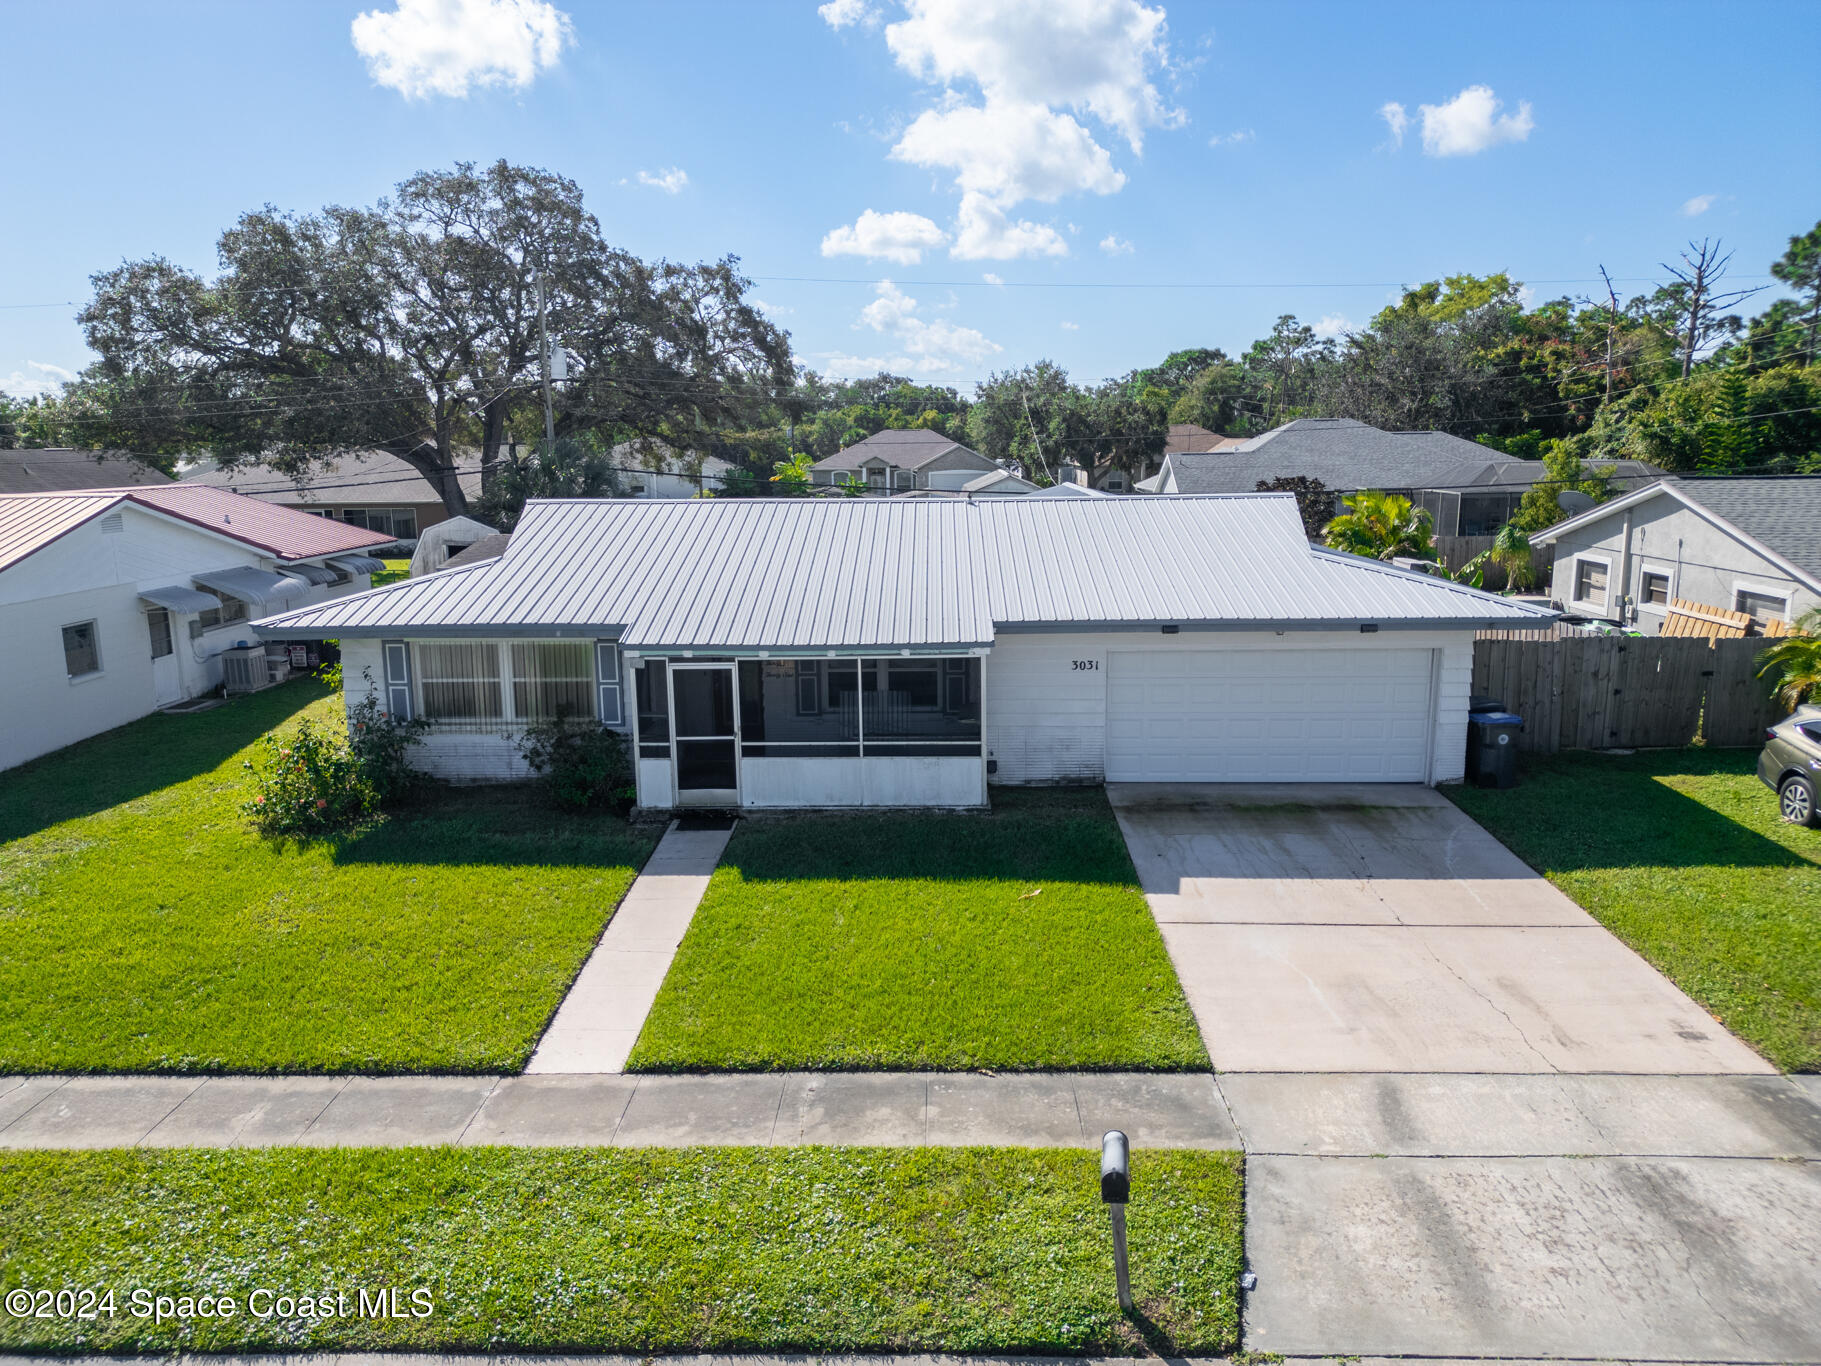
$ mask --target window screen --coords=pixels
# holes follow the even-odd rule
[[[174,653],[173,639],[169,612],[164,609],[157,609],[147,612],[147,618],[151,648],[151,657],[155,659],[169,656]]]
[[[426,720],[446,722],[498,721],[504,719],[499,647],[493,642],[442,642],[416,644],[413,649],[422,705],[422,715]]]
[[[68,677],[75,678],[99,672],[100,668],[96,622],[89,621],[62,627],[62,639]]]
[[[515,642],[510,645],[514,718],[532,724],[553,720],[593,717],[596,713],[593,643],[584,641],[566,642]]]
[[[1787,599],[1782,595],[1747,589],[1737,589],[1735,595],[1735,610],[1744,613],[1760,623],[1775,619],[1781,620],[1787,611]]]
[[[651,660],[634,669],[640,756],[646,758],[668,758],[670,737],[667,666],[663,660]]]
[[[1576,561],[1575,596],[1577,600],[1604,600],[1607,587],[1607,567],[1601,563],[1585,559]]]
[[[856,660],[805,660],[743,660],[739,665],[742,753],[749,758],[814,758],[859,757],[858,711],[855,704]],[[820,705],[832,674],[835,702],[829,706]]]
[[[1641,578],[1640,595],[1641,602],[1646,605],[1666,605],[1669,601],[1669,588],[1670,580],[1668,574],[1654,571],[1644,571]]]

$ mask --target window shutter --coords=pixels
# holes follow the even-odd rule
[[[619,656],[616,643],[611,641],[597,641],[595,647],[598,717],[602,725],[617,728],[624,725]]]
[[[382,645],[384,660],[387,704],[387,712],[401,720],[409,720],[412,716],[411,700],[410,657],[408,643],[401,641],[384,641]]]

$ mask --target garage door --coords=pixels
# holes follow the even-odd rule
[[[1118,651],[1108,654],[1107,780],[1111,781],[1306,782],[1419,782],[1427,780],[1431,650],[1362,649],[1339,651]]]

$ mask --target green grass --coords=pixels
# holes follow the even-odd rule
[[[1789,1071],[1821,1071],[1821,831],[1782,824],[1774,795],[1755,778],[1756,751],[1689,749],[1612,756],[1581,753],[1526,757],[1522,786],[1507,791],[1445,788],[1456,803],[1775,1064]]]
[[[370,587],[378,587],[409,578],[410,558],[394,558],[382,560],[385,568],[381,571],[372,575],[370,579]]]
[[[6,773],[0,793],[0,1072],[164,1070],[185,1071],[487,1071],[520,1067],[650,848],[654,835],[611,818],[562,816],[513,792],[450,789],[350,840],[305,848],[262,841],[236,810],[247,793],[242,754],[258,735],[306,713],[332,721],[340,705],[317,681],[297,681],[203,713],[149,717]]]
[[[742,821],[717,870],[631,1056],[630,1070],[915,1069],[1206,1069],[1209,1060],[1103,793],[1091,791],[997,792],[993,814],[860,814]]]
[[[1038,1351],[1218,1355],[1237,1343],[1237,1281],[1243,1254],[1240,1154],[1145,1151],[1134,1156],[1130,1238],[1138,1319],[1124,1319],[1114,1303],[1110,1242],[1093,1152],[977,1149],[437,1150],[136,1151],[0,1153],[0,1289],[113,1289],[117,1313],[92,1320],[0,1317],[0,1349],[135,1352],[328,1349],[729,1351],[750,1350]],[[255,1318],[251,1292],[357,1298],[380,1287],[427,1292],[434,1309],[424,1318]],[[130,1314],[132,1292],[234,1296],[236,1317],[159,1322]]]

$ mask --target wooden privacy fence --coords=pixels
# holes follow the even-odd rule
[[[1559,750],[1680,746],[1699,737],[1714,747],[1758,744],[1766,727],[1783,718],[1784,710],[1771,698],[1769,682],[1756,676],[1755,656],[1766,646],[1762,638],[1724,639],[1582,635],[1549,639],[1478,639],[1475,644],[1472,693],[1496,698],[1527,722],[1519,738],[1519,749],[1550,754]]]
[[[1492,547],[1495,538],[1491,536],[1435,536],[1433,541],[1438,561],[1453,574],[1471,559]],[[1553,555],[1552,547],[1537,546],[1531,551],[1532,583],[1539,586],[1548,582]],[[1508,586],[1506,573],[1501,566],[1490,564],[1486,568],[1485,585],[1488,591],[1501,591]]]

